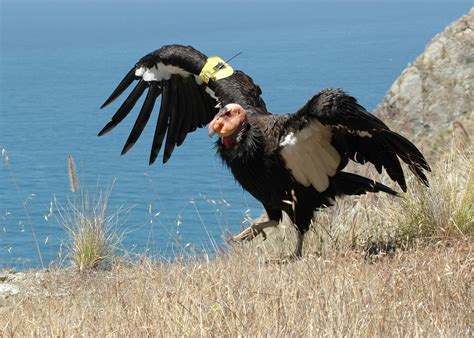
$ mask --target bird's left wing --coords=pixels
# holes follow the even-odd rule
[[[360,106],[355,99],[338,89],[326,89],[317,94],[286,121],[285,132],[280,139],[281,154],[296,180],[307,186],[312,185],[317,191],[324,191],[329,185],[329,178],[334,176],[337,171],[345,167],[349,159],[359,163],[371,162],[380,174],[384,167],[390,178],[398,183],[404,192],[407,188],[403,171],[400,164],[399,158],[407,164],[409,168],[422,183],[429,185],[423,170],[429,171],[430,167],[419,150],[408,140],[402,136],[390,130],[383,122]]]
[[[240,71],[235,71],[226,63],[217,57],[209,58],[191,46],[171,45],[162,47],[140,59],[122,80],[110,96],[100,108],[106,107],[125,91],[136,80],[136,85],[105,127],[99,132],[99,136],[106,134],[121,122],[130,112],[144,92],[148,89],[144,102],[129,136],[122,150],[122,154],[126,153],[137,141],[149,120],[158,96],[162,96],[149,162],[151,164],[155,161],[164,142],[165,145],[163,159],[163,163],[167,162],[176,146],[180,146],[186,138],[187,134],[209,123],[221,107],[228,103],[234,102],[249,107],[265,110],[265,105],[260,96],[261,92],[259,87],[253,83],[252,79]]]

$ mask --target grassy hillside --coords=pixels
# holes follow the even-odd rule
[[[16,277],[16,282],[29,292],[0,301],[0,330],[7,336],[70,336],[78,334],[89,336],[119,335],[124,336],[152,335],[157,336],[185,335],[190,336],[236,335],[305,336],[340,336],[344,335],[369,336],[389,335],[394,336],[470,336],[472,324],[472,288],[473,241],[468,239],[458,239],[398,252],[393,257],[367,261],[350,251],[335,252],[319,257],[312,255],[298,262],[283,265],[262,263],[253,247],[241,247],[212,261],[179,262],[172,264],[145,261],[132,265],[116,265],[110,272],[92,271],[80,273],[74,270],[61,270]]]
[[[379,195],[371,195],[341,200],[336,207],[318,213],[313,228],[306,238],[303,260],[281,265],[281,259],[293,249],[294,229],[289,225],[268,233],[266,242],[259,239],[245,245],[233,245],[214,258],[177,259],[173,264],[147,259],[132,262],[110,256],[111,270],[99,271],[100,253],[90,258],[79,245],[71,245],[71,258],[76,267],[45,272],[30,272],[4,275],[3,282],[20,286],[20,294],[0,297],[0,333],[17,336],[72,335],[103,336],[109,334],[125,336],[150,335],[166,336],[175,335],[272,335],[378,336],[383,335],[472,336],[472,285],[474,210],[474,176],[471,143],[467,133],[453,137],[445,150],[437,153],[429,189],[410,181],[411,190],[401,198]],[[105,209],[95,205],[88,217],[107,220]],[[71,227],[72,233],[82,246],[88,237]],[[77,214],[81,220],[88,212]],[[78,207],[87,209],[87,201]],[[82,260],[92,259],[87,266]],[[110,246],[105,252],[110,255]]]

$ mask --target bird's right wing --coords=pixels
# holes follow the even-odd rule
[[[158,97],[162,96],[149,162],[151,164],[155,161],[164,142],[165,144],[163,163],[167,162],[176,146],[180,146],[186,138],[187,134],[209,123],[221,107],[228,103],[238,103],[245,107],[265,111],[265,105],[260,96],[261,92],[259,87],[253,83],[252,79],[240,71],[233,71],[229,65],[218,58],[208,58],[203,54],[190,46],[170,45],[161,48],[143,57],[125,76],[110,96],[100,108],[103,108],[110,104],[124,92],[136,80],[136,85],[105,127],[99,132],[99,136],[103,135],[110,131],[122,121],[130,112],[144,92],[148,89],[144,102],[129,136],[122,150],[122,154],[126,153],[137,141],[149,120]]]
[[[345,167],[348,159],[361,163],[371,162],[375,166],[379,173],[385,168],[390,178],[398,183],[404,192],[407,188],[404,174],[398,158],[407,164],[409,168],[422,183],[429,185],[424,171],[430,171],[430,167],[420,151],[408,140],[402,136],[390,130],[381,120],[369,113],[351,96],[338,89],[327,89],[318,93],[294,114],[290,115],[285,127],[285,132],[280,140],[281,153],[288,167],[297,181],[307,186],[311,184],[319,191],[324,191],[329,185],[329,178],[335,175],[337,171]]]

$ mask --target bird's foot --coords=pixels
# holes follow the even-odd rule
[[[277,226],[279,222],[273,221],[267,221],[260,223],[254,224],[251,226],[247,228],[240,233],[232,237],[232,240],[235,242],[245,241],[249,241],[253,239],[260,234],[262,234],[264,241],[267,237],[265,232],[264,229],[270,227]]]
[[[275,263],[281,265],[282,265],[299,261],[302,257],[302,250],[303,244],[304,234],[298,231],[297,236],[297,240],[296,247],[293,253],[283,258],[275,260],[269,261],[266,262],[268,263]]]
[[[260,234],[262,234],[263,238],[263,240],[266,240],[267,236],[263,229],[256,229],[252,226],[250,226],[240,233],[232,237],[232,240],[235,242],[245,241],[249,241],[253,239]]]

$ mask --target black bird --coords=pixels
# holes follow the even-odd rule
[[[343,171],[350,160],[361,164],[372,163],[380,174],[384,168],[390,178],[406,192],[407,186],[399,159],[406,163],[410,171],[423,183],[429,186],[424,171],[430,171],[430,167],[420,151],[407,139],[391,130],[380,120],[366,111],[355,99],[339,89],[325,89],[319,92],[294,113],[282,115],[273,115],[267,111],[260,87],[245,73],[233,69],[217,56],[209,58],[191,46],[167,45],[145,56],[136,63],[101,107],[105,107],[117,98],[136,80],[136,85],[107,125],[99,132],[99,136],[111,130],[127,116],[146,89],[147,95],[130,134],[122,150],[123,155],[135,144],[149,119],[158,96],[162,96],[149,162],[153,163],[164,143],[163,164],[168,161],[175,147],[181,145],[189,133],[208,124],[209,136],[218,134],[217,151],[242,187],[262,203],[270,220],[253,225],[232,238],[237,241],[251,239],[268,227],[277,225],[285,211],[298,229],[298,239],[294,255],[295,259],[301,257],[304,233],[308,230],[315,210],[332,205],[336,196],[364,194],[368,192],[383,192],[397,196],[396,191],[376,181],[356,174]]]

